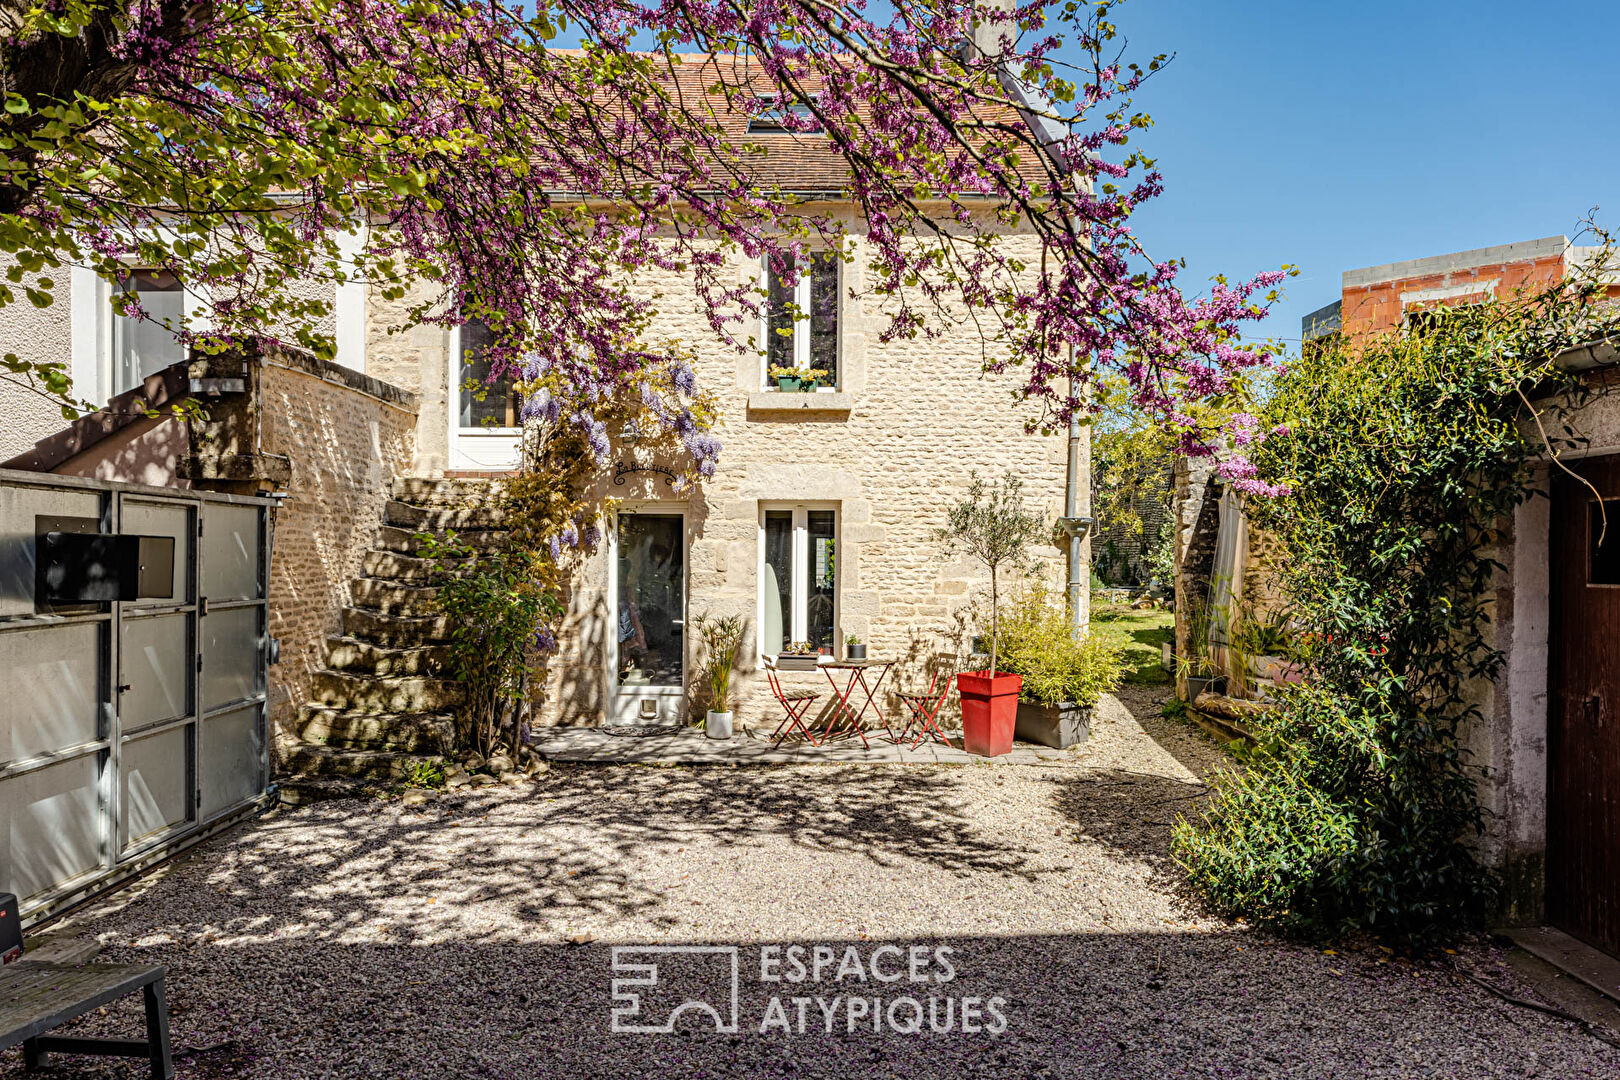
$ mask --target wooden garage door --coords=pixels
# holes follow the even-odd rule
[[[1570,463],[1599,493],[1563,474],[1554,480],[1552,516],[1552,694],[1549,721],[1549,791],[1547,897],[1549,922],[1610,953],[1620,955],[1620,458],[1610,457]]]

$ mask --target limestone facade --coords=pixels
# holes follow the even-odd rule
[[[842,264],[837,332],[837,386],[814,393],[784,394],[765,378],[765,361],[756,351],[735,349],[716,339],[688,282],[678,273],[650,273],[635,283],[659,311],[651,335],[679,341],[696,355],[700,384],[719,399],[722,460],[713,480],[680,492],[652,472],[614,478],[617,467],[680,466],[652,447],[617,440],[596,492],[610,506],[605,534],[614,536],[618,518],[637,512],[683,514],[682,684],[691,683],[699,662],[691,622],[698,614],[740,613],[748,627],[736,684],[739,719],[762,720],[774,712],[759,668],[763,513],[808,508],[834,514],[833,547],[822,549],[831,562],[834,652],[841,656],[846,635],[859,635],[873,657],[906,658],[908,670],[885,681],[891,692],[939,653],[964,653],[975,628],[968,611],[987,597],[984,569],[945,554],[932,535],[975,471],[991,479],[1012,471],[1049,523],[1063,512],[1067,446],[1063,436],[1026,435],[1023,421],[1035,410],[1015,397],[1022,373],[983,374],[984,340],[971,324],[944,326],[939,336],[880,342],[884,313],[866,291],[858,236],[853,261]],[[339,311],[340,356],[355,379],[334,378],[339,365],[265,367],[263,452],[290,457],[293,472],[277,522],[271,633],[282,640],[282,662],[273,676],[272,716],[280,728],[306,693],[325,635],[338,632],[340,605],[369,545],[391,480],[405,473],[432,477],[458,473],[451,413],[460,407],[453,368],[460,330],[433,324],[405,327],[407,307],[429,295],[423,290],[394,303],[367,289],[360,310],[363,333],[345,338],[345,312]],[[614,686],[610,542],[576,567],[567,621],[537,714],[543,723],[599,724],[626,695]],[[16,403],[4,401],[17,452],[59,424],[47,403]],[[53,312],[54,355],[80,352],[70,302]],[[1061,591],[1066,550],[1052,544],[1038,548],[1034,570]],[[1082,453],[1080,515],[1089,513],[1089,454]],[[738,280],[757,281],[759,265],[736,258]],[[826,695],[825,679],[811,672],[793,679]],[[1004,242],[1037,250],[1032,236],[1010,236]],[[690,703],[683,693],[668,708],[684,716]]]

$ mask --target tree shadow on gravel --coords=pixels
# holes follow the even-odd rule
[[[1163,713],[1165,706],[1174,696],[1172,686],[1153,687],[1124,685],[1118,688],[1114,695],[1144,734],[1194,776],[1205,777],[1214,769],[1230,761],[1228,750],[1211,735],[1189,720],[1166,717]]]
[[[1282,1077],[1615,1076],[1620,1054],[1555,1019],[1506,1006],[1434,965],[1385,964],[1277,943],[1253,933],[1034,935],[896,942],[886,957],[873,956],[881,941],[824,942],[841,961],[850,948],[866,973],[874,960],[895,982],[835,978],[830,964],[818,984],[762,982],[758,944],[738,944],[737,1032],[716,1032],[713,1020],[690,1010],[664,1035],[613,1031],[614,980],[639,977],[629,964],[656,964],[657,984],[620,987],[637,995],[640,1013],[620,1022],[660,1026],[684,1000],[704,1000],[730,1020],[730,959],[724,954],[620,953],[604,945],[454,943],[430,947],[346,945],[287,940],[248,945],[167,943],[118,948],[107,959],[166,964],[178,1076],[186,1080],[341,1078],[691,1078],[1054,1078]],[[125,1001],[62,1032],[130,1036],[139,1031],[138,1005]],[[55,1080],[140,1076],[138,1063],[58,1058]],[[962,1004],[998,998],[1005,1031],[962,1031]],[[901,957],[912,944],[925,948],[924,981],[941,972],[932,950],[948,946],[953,979],[913,982]],[[23,1076],[19,1053],[0,1059],[0,1077]],[[761,1032],[773,996],[781,998],[783,1022]],[[875,1031],[870,1009],[849,1009],[850,996],[880,1000]],[[921,1032],[905,1032],[913,1015],[924,1017]],[[928,1030],[930,997],[935,1018],[946,1031]],[[807,999],[802,1028],[795,996]]]
[[[814,853],[859,855],[877,870],[920,863],[963,877],[1035,877],[1052,871],[1027,842],[979,827],[951,768],[939,767],[875,769],[868,766],[732,769],[557,767],[536,785],[448,795],[415,814],[390,804],[346,801],[317,804],[258,822],[207,843],[165,871],[181,882],[163,881],[165,924],[203,944],[286,936],[325,940],[360,938],[399,945],[465,939],[499,940],[563,934],[583,922],[638,917],[673,932],[683,924],[667,878],[648,877],[647,863],[677,864],[685,850],[783,841]]]
[[[1119,769],[1097,769],[1051,778],[1055,807],[1081,834],[1100,843],[1109,854],[1132,861],[1148,869],[1150,882],[1160,890],[1185,895],[1185,876],[1170,856],[1170,837],[1178,816],[1195,816],[1209,790],[1204,784]]]

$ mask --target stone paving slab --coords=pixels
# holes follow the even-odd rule
[[[970,754],[959,747],[928,742],[914,749],[909,744],[895,745],[883,732],[868,732],[869,748],[848,732],[838,733],[831,742],[814,747],[800,739],[773,746],[768,732],[739,732],[732,740],[711,740],[695,727],[667,735],[620,736],[599,727],[537,728],[532,735],[534,749],[550,762],[616,764],[835,764],[858,763],[884,764],[1079,765],[1075,753],[1019,742],[1009,754],[991,759]]]

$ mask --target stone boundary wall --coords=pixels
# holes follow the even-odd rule
[[[1171,515],[1170,505],[1173,498],[1175,476],[1173,466],[1130,498],[1129,509],[1140,519],[1141,529],[1132,529],[1124,522],[1099,515],[1098,526],[1091,539],[1094,565],[1098,577],[1110,585],[1129,585],[1146,584],[1152,575],[1145,558]],[[1093,476],[1093,491],[1097,485],[1097,478]]]
[[[393,478],[409,470],[414,460],[417,396],[341,366],[284,349],[264,357],[261,382],[262,451],[289,457],[292,470],[284,501],[276,513],[269,599],[269,635],[280,640],[280,664],[271,668],[269,699],[271,745],[276,748],[289,731],[298,706],[308,699],[311,674],[322,665],[325,637],[338,633],[349,581],[360,574],[364,554],[372,545]]]

